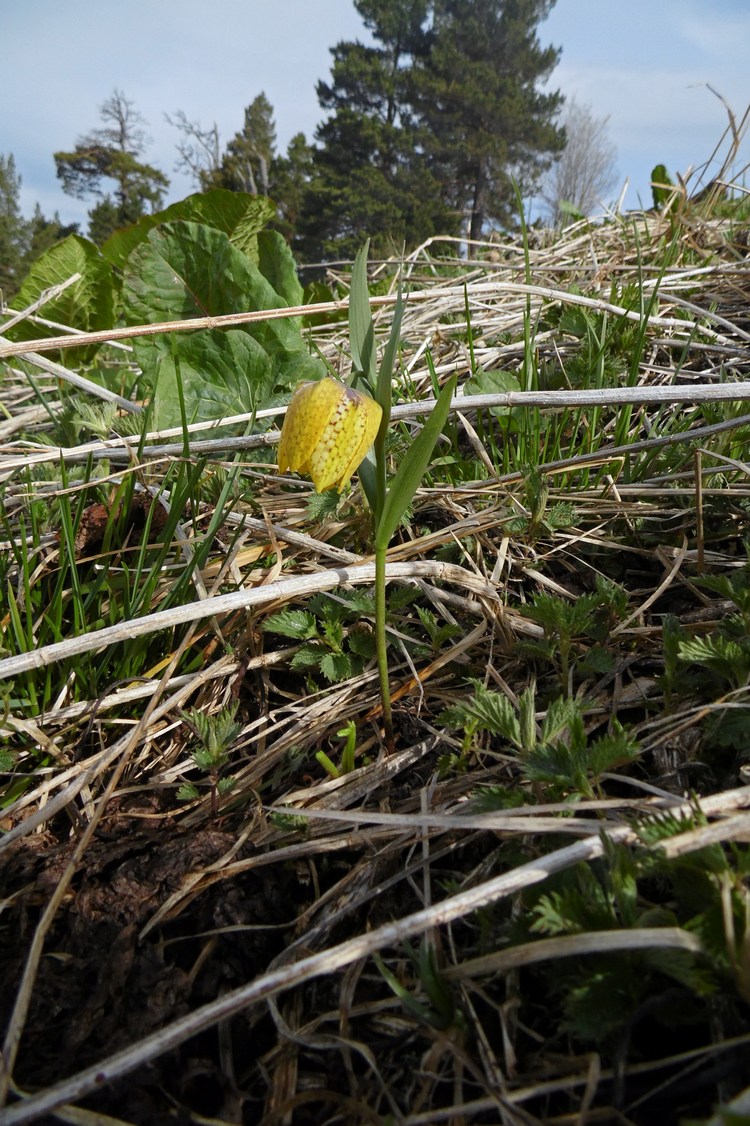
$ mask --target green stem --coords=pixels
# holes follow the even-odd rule
[[[395,748],[392,716],[386,635],[386,604],[385,577],[387,545],[376,544],[375,553],[375,635],[385,740],[387,751],[392,752]]]
[[[383,409],[383,418],[374,442],[373,450],[375,462],[375,491],[376,503],[373,518],[376,540],[385,503],[387,492],[386,436],[390,418],[390,408],[388,404]]]

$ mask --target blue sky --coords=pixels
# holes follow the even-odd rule
[[[152,142],[145,157],[172,177],[169,203],[192,191],[190,180],[174,172],[178,134],[163,118],[179,109],[206,127],[216,122],[225,142],[241,127],[244,108],[262,90],[274,106],[280,148],[299,130],[311,137],[321,117],[314,84],[330,74],[330,48],[339,40],[364,36],[363,26],[351,0],[153,0],[0,0],[4,103],[0,123],[0,153],[13,153],[22,179],[22,210],[29,216],[37,200],[47,215],[57,210],[64,222],[84,221],[90,204],[63,195],[55,176],[53,150],[73,148],[78,136],[98,126],[97,108],[119,87],[145,117]],[[627,178],[626,208],[650,203],[649,174],[654,164],[663,162],[674,172],[700,167],[711,155],[727,124],[726,111],[708,85],[724,97],[739,120],[750,101],[750,2],[744,0],[572,0],[559,0],[539,29],[540,41],[562,47],[561,61],[549,84],[608,119],[609,137],[616,147],[620,189]]]

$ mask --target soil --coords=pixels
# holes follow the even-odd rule
[[[45,1087],[124,1047],[200,1005],[257,976],[285,946],[284,924],[291,923],[305,902],[304,888],[284,887],[265,868],[244,873],[229,884],[219,881],[190,902],[179,915],[142,937],[142,928],[190,872],[201,870],[227,853],[237,839],[227,826],[180,830],[170,819],[136,820],[123,809],[112,809],[89,846],[45,944],[14,1077],[22,1089]],[[84,1104],[134,1124],[191,1121],[188,1110],[233,1121],[254,1121],[253,1111],[238,1119],[238,1095],[220,1062],[220,1036],[215,1031],[197,1037]],[[36,924],[76,845],[68,823],[59,823],[42,834],[21,839],[6,855],[0,877],[0,894],[6,901],[0,940],[0,1006],[6,1027]],[[270,1018],[264,1008],[233,1022],[234,1051],[246,1075],[254,1060],[269,1048]],[[248,844],[234,858],[239,859],[253,851]],[[258,1091],[259,1112],[264,1092]]]

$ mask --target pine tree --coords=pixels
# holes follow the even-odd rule
[[[89,212],[90,236],[100,243],[116,229],[134,223],[148,210],[155,211],[160,206],[169,181],[162,172],[140,160],[148,140],[142,127],[144,121],[121,91],[115,90],[112,96],[100,107],[100,117],[104,123],[102,127],[79,139],[73,152],[56,152],[54,156],[58,176],[66,193],[81,199],[91,196],[98,197],[100,202]],[[113,196],[106,192],[102,186],[104,180],[115,181]]]
[[[0,290],[6,302],[11,298],[19,287],[23,274],[23,264],[28,238],[28,226],[22,218],[19,201],[21,184],[21,179],[16,170],[14,157],[11,153],[8,157],[0,155]]]
[[[444,206],[441,191],[424,158],[412,112],[411,77],[415,60],[429,53],[428,0],[355,0],[355,5],[377,44],[369,47],[357,42],[341,42],[332,50],[333,62],[330,83],[319,82],[317,90],[320,106],[330,114],[317,130],[311,177],[299,222],[300,245],[307,259],[335,255],[353,255],[368,235],[372,236],[375,249],[400,249],[402,243],[414,244],[439,229],[446,229],[454,221]]]
[[[291,242],[295,235],[298,226],[304,198],[312,175],[313,165],[313,149],[301,132],[292,137],[285,156],[277,156],[271,167],[269,194],[276,204],[278,217],[273,225]]]
[[[428,56],[418,59],[415,74],[416,108],[424,130],[422,136],[435,172],[453,206],[467,217],[469,238],[480,239],[486,224],[512,225],[515,203],[512,179],[516,178],[523,194],[529,194],[553,158],[564,146],[564,131],[554,122],[563,98],[559,92],[541,93],[537,85],[548,77],[559,59],[559,49],[541,46],[536,34],[537,24],[547,16],[555,0],[435,0],[432,43]]]
[[[32,263],[46,251],[69,235],[78,233],[78,223],[63,224],[60,219],[59,213],[55,212],[52,219],[48,219],[43,213],[37,202],[31,219],[28,224],[28,235],[26,251],[23,263],[23,273],[27,272]]]
[[[515,207],[514,178],[527,195],[564,143],[564,132],[554,123],[562,100],[560,93],[542,93],[538,87],[556,65],[560,51],[539,44],[535,30],[555,0],[354,0],[376,45],[342,41],[334,48],[331,81],[318,86],[319,102],[330,115],[318,128],[311,175],[299,223],[300,245],[307,256],[351,255],[369,234],[377,250],[415,243],[437,233],[456,233],[465,225],[472,240],[480,238],[487,224],[512,225]]]
[[[273,108],[265,94],[261,92],[245,110],[243,127],[229,143],[217,169],[201,178],[204,189],[211,187],[220,187],[235,191],[241,191],[256,195],[269,195],[270,169],[276,153],[276,133]]]

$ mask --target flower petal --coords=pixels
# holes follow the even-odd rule
[[[309,471],[318,493],[335,486],[340,490],[347,484],[351,476],[362,460],[373,441],[379,427],[382,411],[379,405],[370,397],[350,388],[342,388],[344,393],[331,416],[318,444],[310,456]]]
[[[283,425],[277,455],[278,468],[282,473],[287,470],[307,472],[307,463],[345,390],[334,378],[327,376],[319,381],[307,382],[297,388],[288,406]]]

